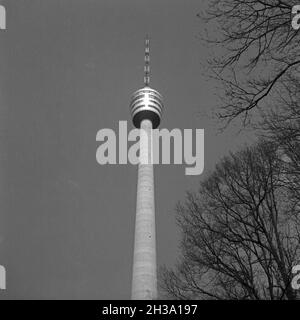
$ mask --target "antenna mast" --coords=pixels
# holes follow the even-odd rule
[[[145,86],[149,86],[150,80],[150,41],[148,36],[147,34],[145,41],[145,58],[144,63],[145,61],[144,70],[144,84]]]

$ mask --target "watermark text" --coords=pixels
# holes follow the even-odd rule
[[[176,128],[170,131],[167,129],[152,129],[149,131],[142,129],[133,129],[127,133],[127,121],[119,121],[119,131],[117,136],[114,130],[106,128],[98,131],[95,140],[101,143],[96,152],[96,160],[100,165],[111,164],[125,164],[129,163],[134,165],[139,164],[186,164],[185,175],[200,175],[204,169],[204,129],[187,129],[181,130]],[[128,149],[128,142],[134,143]]]

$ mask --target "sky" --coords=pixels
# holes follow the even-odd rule
[[[217,86],[205,76],[202,66],[209,55],[207,47],[199,39],[203,26],[196,14],[203,9],[203,1],[195,0],[125,0],[1,0],[7,11],[7,30],[0,32],[0,261],[7,271],[7,291],[0,291],[0,299],[130,299],[134,230],[137,169],[133,164],[99,166],[96,160],[96,151],[99,144],[96,140],[96,133],[103,128],[118,130],[119,121],[128,120],[128,129],[132,128],[129,109],[130,95],[143,86],[144,37],[149,34],[151,41],[151,76],[150,85],[164,96],[165,108],[160,128],[205,129],[205,170],[201,176],[185,176],[185,165],[155,165],[155,176],[157,259],[158,266],[174,267],[180,257],[180,232],[175,220],[175,207],[177,202],[184,199],[186,190],[195,190],[222,156],[241,147],[250,138],[244,133],[238,134],[231,128],[220,134],[218,123],[211,118],[211,111],[216,105]]]

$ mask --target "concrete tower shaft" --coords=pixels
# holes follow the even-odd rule
[[[152,124],[150,120],[143,120],[141,123],[141,129],[147,134],[147,143],[141,143],[140,148],[140,156],[144,159],[148,159],[148,164],[144,164],[140,163],[138,169],[137,195],[136,206],[135,237],[133,267],[132,290],[132,299],[145,299],[149,300],[157,298],[157,286],[156,263],[156,245],[155,222],[154,180],[153,165],[151,162],[152,150]]]

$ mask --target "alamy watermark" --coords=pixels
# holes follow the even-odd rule
[[[300,265],[297,265],[292,268],[292,273],[294,276],[292,279],[291,285],[294,290],[299,290],[300,288]]]
[[[292,26],[294,30],[299,30],[300,28],[300,4],[298,5],[293,6],[292,11],[292,16],[293,14],[292,21]]]
[[[5,290],[6,288],[6,272],[5,268],[1,265],[0,266],[0,290]]]
[[[0,30],[5,30],[6,28],[6,10],[4,6],[2,5],[0,5]]]
[[[173,158],[172,164],[186,164],[189,166],[185,170],[185,175],[200,175],[204,169],[204,129],[195,129],[195,134],[193,134],[193,129],[184,129],[183,131],[177,128],[170,131],[167,129],[153,129],[149,132],[143,129],[132,129],[128,134],[127,129],[127,121],[119,121],[119,130],[118,135],[111,129],[106,128],[98,131],[96,137],[96,141],[102,142],[97,149],[96,156],[96,160],[100,165],[111,164],[125,164],[129,163],[134,165],[139,164],[171,164],[171,158]],[[128,142],[136,142],[128,148]],[[171,146],[173,143],[173,152],[171,152]],[[117,135],[118,137],[118,149],[117,146]],[[193,153],[193,148],[196,151]],[[149,149],[153,152],[148,152]]]

